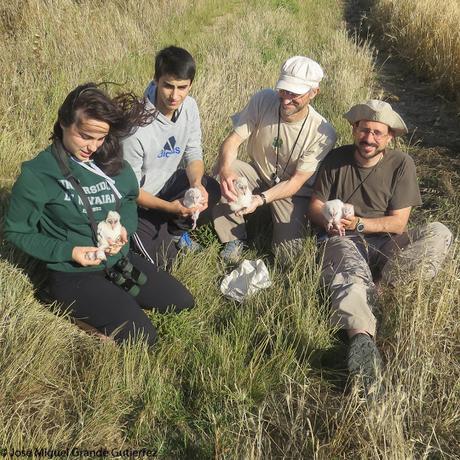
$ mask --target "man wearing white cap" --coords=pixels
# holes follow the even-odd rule
[[[381,359],[374,341],[376,330],[376,320],[373,313],[373,299],[376,295],[374,281],[394,285],[400,279],[407,281],[410,274],[416,272],[427,278],[435,277],[447,253],[452,240],[451,232],[442,224],[437,222],[406,230],[412,206],[422,205],[417,182],[415,164],[409,155],[398,150],[389,150],[388,145],[393,138],[407,133],[406,124],[387,102],[371,100],[354,106],[344,115],[352,126],[354,144],[334,149],[324,162],[316,180],[310,208],[310,220],[320,228],[318,235],[320,241],[324,240],[324,253],[322,265],[322,280],[331,289],[332,323],[347,331],[349,342],[347,362],[351,376],[362,374],[365,392],[370,392],[376,377],[376,370],[381,364]],[[330,226],[322,212],[325,201],[337,199],[354,206],[354,215],[341,219],[340,227]]]
[[[244,215],[251,214],[260,206],[270,205],[273,223],[273,249],[286,248],[291,252],[305,234],[305,215],[308,209],[315,174],[319,164],[335,144],[336,134],[334,128],[309,104],[319,92],[319,84],[323,77],[323,71],[318,63],[306,57],[295,56],[284,62],[275,90],[267,89],[257,92],[242,111],[232,117],[233,129],[221,146],[217,167],[223,198],[213,211],[215,229],[224,247],[220,255],[226,260],[236,260],[240,257],[247,238]],[[251,204],[238,213],[232,212],[228,204],[237,199],[234,181],[241,176],[247,178],[250,188],[254,190]],[[247,139],[247,151],[251,163],[237,160],[238,148]]]

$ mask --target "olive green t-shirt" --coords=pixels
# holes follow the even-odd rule
[[[332,150],[323,162],[314,187],[314,196],[323,201],[338,199],[353,205],[356,216],[373,218],[386,216],[391,211],[421,205],[422,203],[416,176],[415,164],[409,155],[398,150],[387,150],[378,164],[370,168],[359,167],[354,158],[354,145],[347,145]]]

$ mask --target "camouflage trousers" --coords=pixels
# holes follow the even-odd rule
[[[386,234],[364,235],[353,234],[345,237],[334,236],[323,243],[324,248],[321,273],[322,282],[329,287],[331,294],[332,324],[344,329],[362,329],[374,336],[376,331],[376,319],[373,312],[373,304],[377,294],[374,281],[379,281],[393,286],[410,279],[411,275],[420,274],[425,279],[433,278],[438,272],[447,254],[452,241],[452,234],[442,223],[434,222],[410,230],[402,235]]]

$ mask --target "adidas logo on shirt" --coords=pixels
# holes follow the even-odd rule
[[[176,141],[174,136],[171,136],[166,143],[161,151],[157,156],[157,158],[167,158],[172,155],[179,155],[181,151],[180,147],[178,145],[176,148]]]

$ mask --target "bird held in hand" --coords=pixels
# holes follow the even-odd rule
[[[245,208],[249,207],[252,201],[252,196],[253,198],[252,191],[249,187],[248,180],[244,177],[239,177],[233,181],[234,187],[236,191],[237,198],[235,201],[229,202],[229,206],[233,212],[237,213]]]
[[[322,213],[327,220],[327,230],[330,231],[334,228],[338,231],[340,236],[345,236],[345,229],[341,223],[342,218],[350,219],[354,214],[354,208],[352,204],[344,203],[338,199],[333,199],[335,200],[330,200],[324,203],[322,210]]]
[[[193,208],[199,206],[203,201],[203,197],[201,192],[199,188],[195,187],[190,187],[185,193],[183,200],[183,205],[188,208]],[[200,212],[196,210],[192,215],[192,222],[193,220],[192,230],[196,229],[196,225]]]
[[[100,260],[105,260],[107,259],[105,251],[111,247],[120,243],[121,239],[122,226],[121,225],[121,218],[118,212],[114,211],[109,211],[105,220],[98,223],[97,229],[98,249],[96,252],[91,253],[87,253],[87,258],[91,260],[99,259]]]

